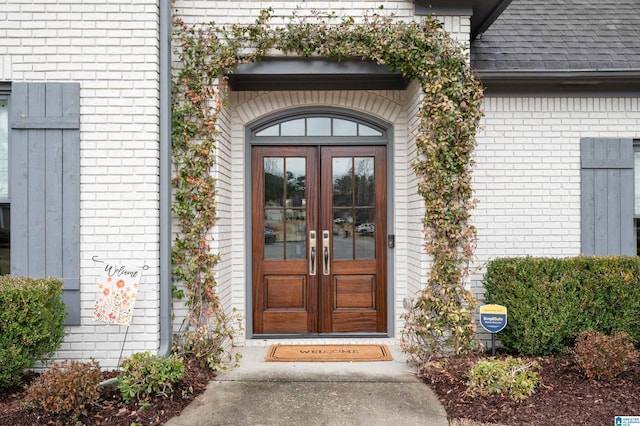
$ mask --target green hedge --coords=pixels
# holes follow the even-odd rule
[[[561,352],[573,343],[580,331],[594,330],[609,334],[618,331],[626,331],[637,345],[640,340],[640,257],[579,257],[562,259],[548,258],[499,258],[490,262],[483,280],[486,303],[494,303],[506,306],[508,310],[508,326],[498,335],[505,349],[524,355],[542,355]]]
[[[5,388],[17,383],[25,370],[34,366],[36,362],[48,358],[61,344],[64,337],[64,331],[63,322],[65,317],[64,304],[61,299],[63,284],[61,280],[53,279],[34,279],[5,275],[0,278],[0,389]]]

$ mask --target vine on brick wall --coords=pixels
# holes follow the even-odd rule
[[[212,172],[215,164],[216,141],[219,136],[218,118],[226,99],[227,77],[241,63],[257,61],[269,52],[278,51],[288,55],[333,57],[342,60],[371,60],[420,83],[422,92],[416,141],[418,158],[411,166],[419,178],[418,192],[424,198],[425,216],[423,220],[426,252],[434,259],[425,287],[411,302],[411,308],[404,314],[403,349],[420,363],[451,351],[460,352],[475,346],[475,326],[472,315],[477,300],[463,285],[475,245],[475,229],[469,223],[473,201],[470,183],[476,132],[481,114],[482,89],[472,75],[463,48],[448,35],[437,20],[427,19],[424,23],[400,21],[377,13],[364,18],[364,23],[356,24],[353,18],[317,13],[308,18],[294,17],[281,26],[272,25],[272,9],[262,11],[254,24],[223,27],[214,23],[189,25],[174,16],[174,47],[179,64],[173,75],[173,153],[176,170],[174,181],[175,200],[173,210],[178,219],[179,231],[173,246],[174,278],[184,284],[184,294],[176,288],[175,297],[185,296],[189,312],[177,340],[179,348],[205,356],[212,367],[219,364],[228,340],[232,340],[237,332],[234,326],[235,315],[224,311],[217,288],[214,270],[220,259],[211,249],[211,231],[216,223],[216,182]]]

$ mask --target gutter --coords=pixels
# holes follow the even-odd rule
[[[640,69],[559,69],[553,70],[532,69],[528,70],[475,70],[476,74],[484,86],[487,95],[518,94],[522,93],[559,94],[566,93],[577,94],[581,93],[588,94],[610,94],[636,96],[640,91]]]
[[[158,354],[162,356],[170,356],[172,343],[172,305],[171,246],[171,96],[171,0],[159,0],[159,273],[160,277],[159,290],[159,345]]]
[[[544,69],[516,70],[477,70],[478,75],[482,78],[518,79],[527,78],[562,78],[566,79],[585,78],[636,78],[640,77],[640,68],[636,69],[625,68],[623,69],[552,69],[554,70]]]

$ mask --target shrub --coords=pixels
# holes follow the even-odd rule
[[[500,334],[500,340],[507,350],[525,355],[544,355],[561,352],[572,346],[581,331],[593,329],[608,334],[621,331],[628,332],[634,342],[640,340],[640,260],[636,257],[580,257],[563,259],[526,257],[496,259],[488,264],[483,283],[486,289],[485,298],[488,303],[496,303],[506,306],[509,312],[508,325]]]
[[[638,358],[638,354],[633,344],[629,341],[630,337],[627,333],[617,333],[612,336],[608,336],[602,333],[595,331],[587,331],[580,334],[575,344],[574,351],[574,356],[575,362],[589,380],[611,379],[615,377],[628,369],[630,365],[636,362]]]
[[[157,355],[153,355],[148,352],[141,352],[133,355],[122,363],[123,372],[118,376],[118,387],[123,398],[128,402],[135,398],[139,401],[144,401],[153,395],[159,395],[168,396],[171,392],[172,388],[172,384],[180,380],[184,377],[184,366],[182,358],[174,355],[166,358]]]
[[[40,407],[51,413],[56,414],[70,415],[76,417],[82,414],[86,415],[88,407],[96,402],[99,396],[99,383],[102,377],[100,367],[97,361],[93,360],[89,363],[74,361],[65,361],[60,364],[55,363],[51,369],[43,373],[27,390],[25,399],[26,405],[34,407]]]
[[[0,276],[0,324],[2,325],[0,335],[0,389],[16,384],[25,370],[34,366],[36,362],[48,358],[61,344],[64,338],[64,331],[63,322],[65,317],[64,304],[61,299],[62,291],[62,281],[55,279],[36,279],[8,276]]]
[[[484,396],[491,394],[505,395],[518,402],[523,400],[534,393],[536,388],[540,382],[540,377],[538,372],[532,369],[540,369],[539,365],[535,362],[528,363],[518,358],[513,358],[509,357],[503,360],[483,360],[479,361],[468,371],[469,382],[467,390],[467,394],[473,396],[479,395]]]

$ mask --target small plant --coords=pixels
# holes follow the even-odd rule
[[[98,361],[93,360],[88,363],[73,361],[65,361],[61,363],[54,363],[52,368],[39,376],[26,392],[25,402],[27,406],[38,407],[55,414],[69,415],[74,418],[87,414],[87,408],[96,402],[99,396],[99,383],[102,377]]]
[[[587,331],[580,334],[577,339],[574,348],[574,360],[586,377],[590,380],[610,379],[615,377],[628,369],[630,365],[637,361],[638,357],[637,351],[631,342],[628,334],[623,332],[608,336],[602,333],[595,331]]]
[[[63,284],[61,280],[48,278],[36,279],[6,275],[0,277],[0,389],[8,387],[18,383],[24,371],[34,366],[36,362],[47,359],[60,345],[64,338],[64,329],[63,322],[65,317],[64,304],[61,298]]]
[[[172,390],[172,384],[184,378],[185,370],[182,358],[174,355],[165,358],[165,357],[154,355],[147,351],[147,352],[136,353],[122,363],[123,372],[119,376],[118,387],[124,400],[128,402],[135,399],[143,403],[148,400],[150,396],[157,395],[168,396]]]
[[[509,357],[503,360],[482,360],[477,362],[475,366],[470,369],[468,373],[469,381],[467,392],[470,396],[494,394],[505,395],[516,401],[520,402],[533,394],[536,388],[540,383],[540,377],[538,371],[533,371],[541,368],[537,362],[526,362],[519,358]]]

